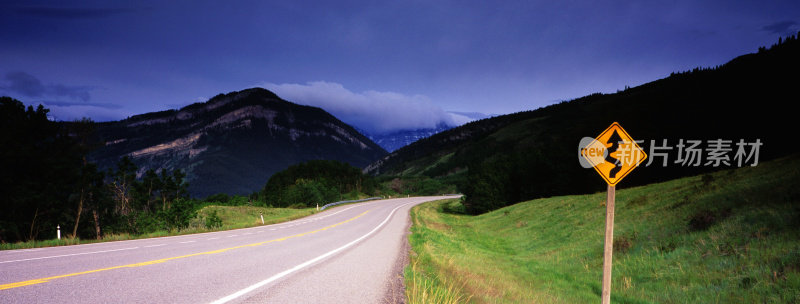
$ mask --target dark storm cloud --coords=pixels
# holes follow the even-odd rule
[[[35,97],[41,97],[46,89],[40,80],[29,74],[22,72],[10,72],[5,75],[6,83],[0,87],[14,93],[18,93],[26,96]]]
[[[219,94],[267,83],[281,88],[280,97],[324,107],[364,129],[390,130],[435,125],[442,121],[456,124],[466,116],[444,110],[503,114],[532,109],[597,92],[611,92],[665,77],[671,73],[701,66],[716,66],[800,30],[800,0],[776,0],[767,5],[757,0],[729,1],[547,1],[543,0],[477,1],[196,1],[141,0],[137,2],[38,0],[34,1],[0,1],[0,93],[29,100],[53,100],[77,104],[56,106],[64,119],[83,116],[110,118],[180,107]],[[77,105],[100,100],[122,105],[122,110]],[[9,71],[23,71],[27,74],[5,75]]]
[[[0,88],[12,94],[20,94],[29,97],[41,97],[45,96],[54,97],[64,97],[84,101],[90,100],[90,95],[89,91],[92,87],[82,86],[69,86],[61,84],[45,84],[40,80],[34,76],[22,71],[8,72],[4,77],[4,81],[0,83]]]
[[[762,30],[772,33],[782,35],[790,34],[794,34],[794,29],[796,28],[797,22],[791,21],[782,21],[774,23],[762,27]]]
[[[113,110],[120,109],[124,108],[120,105],[108,103],[84,102],[76,102],[54,101],[41,101],[40,103],[50,106],[69,107],[79,106],[82,107],[90,107],[106,109]]]
[[[50,114],[53,119],[67,121],[89,117],[97,121],[109,121],[122,119],[131,115],[130,111],[123,106],[118,104],[97,102],[88,102],[91,98],[90,91],[94,87],[86,86],[73,86],[61,84],[44,83],[38,78],[23,71],[13,71],[0,76],[0,95],[8,95],[21,100],[27,104],[33,106],[41,104],[50,109]],[[39,101],[30,102],[31,99]]]
[[[105,103],[86,103],[72,102],[50,101],[42,101],[27,104],[35,106],[41,104],[50,110],[50,116],[57,121],[72,121],[84,118],[89,118],[97,122],[121,120],[134,114],[120,105]]]
[[[121,8],[73,8],[51,7],[25,7],[16,9],[17,12],[33,16],[58,19],[94,19],[107,17],[115,15],[134,12],[137,9]]]

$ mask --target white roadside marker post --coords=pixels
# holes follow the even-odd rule
[[[261,212],[260,215],[261,220],[262,224],[263,226],[265,222],[264,223],[263,212]]]
[[[57,239],[60,240],[61,238],[60,225],[57,225]]]

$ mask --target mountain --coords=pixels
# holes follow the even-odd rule
[[[796,86],[800,81],[800,41],[793,36],[769,48],[759,48],[759,52],[738,57],[723,65],[712,68],[697,68],[612,94],[598,93],[534,110],[479,120],[418,141],[396,151],[367,167],[364,171],[378,175],[428,176],[454,182],[467,197],[467,202],[488,202],[496,207],[534,198],[566,194],[589,193],[604,189],[605,183],[593,170],[582,168],[578,162],[578,144],[582,137],[595,137],[613,122],[619,122],[633,138],[644,140],[640,144],[657,164],[638,168],[620,186],[631,187],[736,166],[733,157],[739,141],[752,144],[761,143],[759,157],[761,161],[795,153],[800,146],[794,135],[797,112],[793,108],[800,96]],[[700,140],[701,158],[714,148],[709,144],[716,140],[726,140],[730,165],[714,166],[703,159],[699,166],[677,163],[680,140]],[[667,167],[662,167],[663,157],[652,155],[651,149],[662,146],[662,140],[667,140],[669,150],[659,151],[667,154]],[[657,144],[651,147],[652,139]]]
[[[402,130],[386,133],[374,134],[362,132],[364,134],[374,142],[386,150],[391,152],[408,145],[414,142],[452,128],[445,124],[441,124],[435,128],[426,128],[407,130]]]
[[[382,133],[372,133],[359,130],[368,137],[389,152],[393,152],[418,140],[429,137],[441,132],[445,131],[472,121],[488,118],[497,115],[489,115],[477,112],[461,112],[447,111],[452,116],[454,125],[442,122],[438,124],[435,128],[426,128],[397,130],[392,132]]]
[[[271,175],[291,165],[310,160],[321,159],[342,161],[357,167],[363,167],[388,153],[351,127],[320,108],[299,105],[286,101],[269,91],[257,87],[241,91],[218,95],[204,103],[196,103],[180,109],[137,115],[121,121],[99,123],[97,133],[103,145],[89,156],[102,168],[113,168],[121,156],[130,156],[139,169],[140,175],[148,169],[182,169],[187,173],[190,194],[195,197],[203,197],[214,193],[249,194],[263,187]]]

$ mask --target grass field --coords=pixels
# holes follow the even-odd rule
[[[100,240],[62,237],[61,241],[57,239],[14,243],[0,243],[0,250],[22,249],[82,244],[113,241],[180,235],[251,227],[261,225],[260,213],[263,213],[265,225],[288,221],[307,216],[317,212],[315,208],[298,209],[243,206],[221,206],[211,205],[202,208],[197,212],[197,216],[190,222],[188,227],[180,230],[162,231],[138,235],[126,234],[118,234],[106,235]],[[208,227],[207,220],[212,213],[217,215],[219,225]]]
[[[800,157],[795,156],[753,166],[627,189],[622,185],[617,189],[612,288],[612,303],[800,303]],[[588,195],[564,196],[528,201],[478,216],[458,214],[462,207],[458,200],[441,201],[419,205],[412,209],[411,261],[406,270],[407,295],[410,303],[584,303],[600,301],[605,204],[605,192]]]
[[[215,212],[221,220],[221,228],[218,230],[226,230],[250,227],[262,225],[260,214],[263,214],[264,220],[264,224],[273,224],[292,220],[307,216],[316,213],[316,208],[295,209],[289,208],[277,208],[246,206],[217,206],[211,205],[198,210],[197,217],[190,223],[189,227],[199,229],[205,228],[206,220],[211,214]]]

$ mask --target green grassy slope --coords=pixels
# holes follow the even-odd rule
[[[800,157],[796,155],[750,167],[713,173],[627,189],[623,181],[617,192],[613,268],[612,303],[799,303],[800,295]],[[504,302],[583,303],[600,301],[605,205],[605,192],[588,195],[564,196],[528,201],[478,216],[469,216],[451,213],[461,207],[457,201],[442,201],[418,206],[412,209],[413,228],[410,239],[413,250],[411,265],[406,271],[407,294],[411,303],[420,303],[435,297],[442,302]]]

